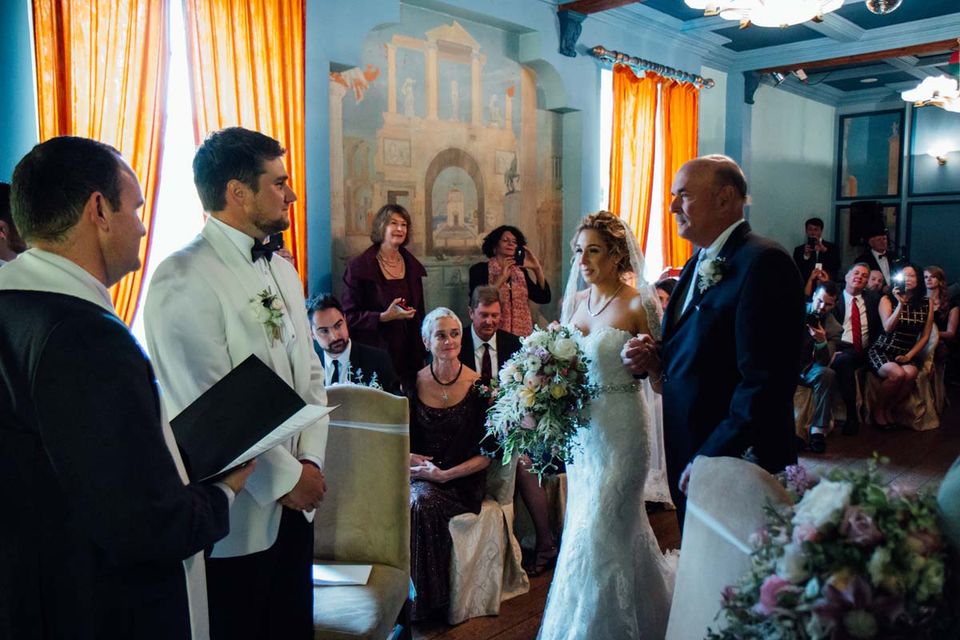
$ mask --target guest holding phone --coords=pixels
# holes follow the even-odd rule
[[[425,311],[422,279],[427,275],[425,267],[405,248],[410,239],[411,216],[403,206],[389,203],[380,208],[373,221],[370,237],[373,245],[348,263],[343,278],[342,304],[352,338],[358,342],[386,350],[390,355],[394,367],[401,379],[413,375],[424,366],[425,349],[419,334]]]
[[[925,290],[920,287],[919,269],[908,263],[894,278],[893,292],[881,299],[879,307],[884,333],[871,345],[868,355],[870,368],[882,379],[882,390],[873,409],[874,424],[882,428],[894,426],[892,412],[911,392],[919,371],[918,356],[928,342],[932,329],[934,313],[933,301],[924,295]]]
[[[469,294],[480,285],[491,285],[499,290],[501,305],[501,319],[500,328],[520,337],[532,334],[533,323],[528,301],[540,304],[550,303],[551,293],[541,264],[536,255],[528,248],[525,236],[518,228],[508,225],[501,225],[493,230],[483,239],[482,250],[489,260],[472,265],[469,271]]]

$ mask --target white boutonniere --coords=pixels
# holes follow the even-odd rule
[[[708,289],[721,281],[726,270],[726,260],[722,257],[704,260],[700,262],[698,269],[699,280],[698,281],[698,288],[700,293],[704,293]]]
[[[283,331],[283,303],[279,296],[273,292],[269,287],[258,293],[256,297],[250,300],[257,321],[264,325],[271,340],[275,342],[282,339]]]

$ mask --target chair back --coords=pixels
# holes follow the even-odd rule
[[[317,559],[388,565],[409,572],[410,556],[409,469],[409,412],[407,399],[375,389],[353,385],[335,385],[327,389],[328,405],[340,405],[331,413],[324,472],[327,484],[327,493],[316,514],[314,530],[314,555]]]
[[[775,478],[758,466],[737,458],[721,457],[717,458],[699,457],[694,463],[689,486],[687,508],[679,564],[667,633],[667,640],[683,640],[706,637],[708,626],[718,630],[720,623],[716,616],[720,608],[723,587],[737,583],[751,567],[749,536],[765,523],[764,507],[768,504],[789,504],[791,498]]]

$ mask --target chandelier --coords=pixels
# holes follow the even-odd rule
[[[704,11],[705,16],[718,15],[722,18],[740,22],[742,28],[751,24],[763,27],[778,27],[782,28],[812,20],[821,20],[823,15],[836,10],[843,5],[843,0],[684,0],[689,7]]]
[[[909,102],[913,102],[916,107],[928,105],[938,106],[948,111],[960,113],[960,91],[957,80],[943,75],[933,77],[927,77],[915,88],[901,93],[902,99]]]

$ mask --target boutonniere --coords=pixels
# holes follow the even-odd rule
[[[275,342],[282,339],[283,321],[284,314],[282,301],[278,295],[272,292],[271,288],[266,288],[258,293],[256,297],[250,300],[257,321],[264,325],[272,341]]]
[[[698,281],[698,289],[701,294],[721,281],[726,271],[726,260],[722,257],[704,260],[700,262],[698,269],[699,280]]]

